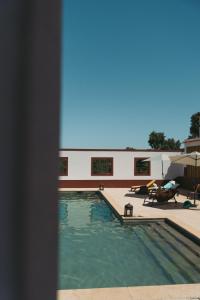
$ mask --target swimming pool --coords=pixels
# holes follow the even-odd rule
[[[142,285],[157,285],[168,284],[195,283],[200,282],[200,246],[163,221],[150,222],[146,222],[142,224],[121,224],[119,220],[114,214],[112,210],[107,204],[99,192],[60,192],[59,201],[59,280],[58,289],[65,289],[135,286]]]

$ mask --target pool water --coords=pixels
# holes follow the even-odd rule
[[[106,287],[116,287],[146,285],[179,284],[200,282],[200,247],[192,241],[167,224],[163,221],[146,223],[134,225],[121,224],[102,197],[98,192],[60,192],[59,207],[59,280],[58,289],[65,289],[93,288]]]

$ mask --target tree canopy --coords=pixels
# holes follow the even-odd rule
[[[178,140],[173,139],[175,138],[170,138],[166,139],[164,134],[165,133],[161,132],[152,131],[149,136],[149,138],[148,142],[151,147],[151,148],[161,150],[179,150],[181,145],[181,142]]]
[[[194,114],[191,117],[190,133],[191,135],[188,137],[191,138],[199,137],[199,127],[200,123],[199,125],[200,112],[198,112]]]
[[[160,132],[156,132],[154,131],[150,133],[148,142],[150,146],[154,149],[161,149],[163,147],[165,139],[164,133]]]

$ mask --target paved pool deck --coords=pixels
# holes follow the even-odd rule
[[[165,204],[151,206],[147,205],[143,205],[144,200],[144,196],[136,195],[127,188],[106,188],[102,193],[119,215],[123,217],[124,211],[124,205],[130,202],[133,206],[133,214],[132,221],[137,220],[160,218],[166,218],[174,222],[196,236],[200,239],[200,201],[197,200],[197,207],[188,209],[182,209],[182,203],[186,200],[186,196],[183,193],[176,197],[178,202],[176,205],[173,200]],[[200,299],[200,284],[183,284],[185,285],[146,286],[138,287],[110,288],[90,289],[68,290],[62,290],[58,291],[58,300],[119,300],[166,300],[195,300]],[[71,189],[59,189],[62,191],[82,191],[87,190],[94,191],[98,189]]]

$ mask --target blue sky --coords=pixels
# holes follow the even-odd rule
[[[189,135],[190,118],[193,113],[200,111],[200,0],[195,0],[63,0],[62,39],[62,45],[61,122],[60,147],[91,148],[123,148],[129,146],[137,148],[148,148],[148,134],[153,130],[164,132],[167,137],[183,140]]]

